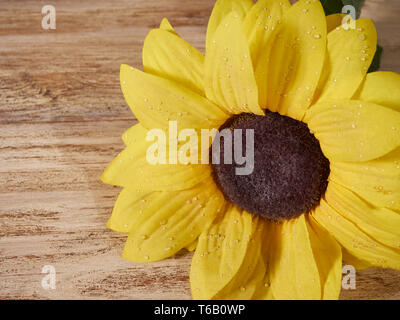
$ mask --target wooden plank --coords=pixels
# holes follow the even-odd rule
[[[123,62],[140,68],[142,42],[149,29],[157,26],[164,16],[168,17],[183,37],[203,51],[207,20],[213,4],[212,0],[193,1],[177,0],[139,0],[97,1],[83,0],[51,1],[57,11],[57,29],[52,31],[41,30],[41,1],[10,1],[0,0],[0,299],[56,298],[61,299],[123,298],[132,299],[190,299],[190,290],[188,276],[191,254],[184,252],[164,261],[150,264],[140,264],[123,261],[120,256],[126,236],[107,230],[105,226],[119,189],[103,185],[99,180],[102,170],[123,147],[120,135],[136,121],[124,102],[119,86],[119,67]],[[367,0],[363,15],[373,17],[380,33],[380,43],[384,46],[383,69],[400,72],[399,54],[400,50],[400,23],[396,17],[400,12],[400,2],[393,0]],[[357,273],[357,291],[342,291],[343,299],[400,299],[400,272],[371,269]],[[57,272],[57,290],[43,290],[41,268],[46,265],[53,265]]]

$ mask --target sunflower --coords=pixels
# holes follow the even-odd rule
[[[179,36],[166,19],[146,37],[143,50],[144,72],[122,64],[120,76],[122,90],[126,100],[139,122],[124,133],[123,137],[126,147],[105,170],[101,179],[105,183],[123,187],[107,225],[110,229],[129,234],[122,257],[134,262],[152,262],[170,257],[182,249],[195,250],[190,273],[192,296],[196,299],[338,299],[341,286],[342,260],[358,268],[377,267],[400,269],[400,75],[388,72],[367,73],[376,49],[377,37],[374,25],[369,19],[358,19],[354,29],[342,25],[342,15],[325,16],[320,2],[315,0],[301,0],[292,5],[286,0],[261,0],[254,4],[252,0],[217,0],[208,25],[205,56]],[[149,164],[145,155],[154,142],[147,140],[149,131],[156,128],[168,131],[170,121],[176,121],[180,130],[188,129],[195,133],[205,129],[252,129],[254,133],[254,171],[248,175],[235,175],[234,164],[177,163],[173,155],[168,154],[169,164]],[[169,139],[165,144],[183,144]],[[219,143],[214,138],[206,147]]]

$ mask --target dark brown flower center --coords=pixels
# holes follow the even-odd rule
[[[272,220],[291,219],[309,211],[319,202],[327,187],[327,180],[330,172],[329,162],[322,153],[319,142],[309,130],[306,124],[288,117],[272,112],[267,111],[265,116],[250,114],[242,114],[233,116],[219,129],[219,133],[230,130],[233,138],[236,131],[240,133],[236,139],[227,140],[224,135],[217,135],[213,142],[213,147],[210,153],[214,179],[227,199],[246,211]],[[246,165],[237,155],[237,150],[244,155],[247,151],[254,154],[246,154],[246,159],[254,159],[254,168],[250,174],[239,174],[237,169]],[[251,147],[251,134],[246,136],[246,132],[254,133],[254,153]],[[228,154],[232,154],[230,161],[223,156]],[[216,163],[215,158],[220,158],[220,164]],[[249,146],[246,150],[246,140]],[[229,143],[224,143],[226,139]]]

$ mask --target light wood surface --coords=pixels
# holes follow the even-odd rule
[[[104,185],[98,180],[102,170],[123,147],[120,135],[136,121],[125,103],[119,87],[119,67],[123,62],[140,68],[142,42],[150,28],[156,27],[163,17],[168,17],[179,33],[188,41],[203,51],[207,20],[214,0],[121,0],[115,1],[97,0],[51,0],[57,11],[57,30],[41,29],[41,9],[48,1],[0,1],[0,299],[104,299],[115,298],[138,299],[191,299],[188,274],[192,254],[185,252],[165,261],[149,264],[141,264],[124,261],[120,256],[126,236],[107,230],[105,224],[110,214],[119,189]],[[367,0],[363,16],[373,17],[378,29],[380,42],[385,49],[381,69],[400,72],[400,37],[400,2],[396,0]],[[400,299],[400,272],[371,269],[357,273],[357,290],[342,291],[342,299]],[[57,273],[56,290],[43,290],[41,268],[46,265],[54,265]]]

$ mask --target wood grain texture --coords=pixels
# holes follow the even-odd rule
[[[141,67],[141,49],[145,35],[166,16],[186,40],[203,51],[207,22],[214,0],[141,0],[95,1],[83,0],[51,1],[57,11],[57,29],[48,31],[41,29],[41,7],[49,2],[32,0],[10,1],[0,0],[0,299],[121,299],[190,299],[188,273],[192,254],[184,253],[161,262],[146,265],[124,261],[120,257],[126,236],[107,230],[104,225],[110,214],[119,189],[103,185],[99,180],[102,170],[123,147],[120,135],[136,121],[123,99],[119,86],[119,66],[123,63]],[[400,2],[396,0],[367,0],[363,16],[373,17],[378,29],[380,42],[385,49],[381,69],[400,72],[400,22],[397,17],[400,13]],[[371,269],[357,273],[357,291],[342,291],[342,299],[400,299],[400,272]],[[53,265],[57,272],[57,290],[44,290],[41,286],[43,265]]]

